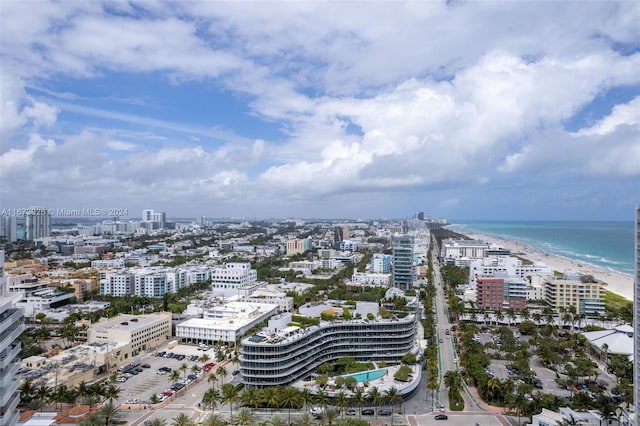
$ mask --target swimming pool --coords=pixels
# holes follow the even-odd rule
[[[380,369],[372,371],[360,373],[354,375],[344,376],[345,377],[351,377],[355,378],[359,382],[364,382],[378,379],[382,377],[387,373],[387,369]]]

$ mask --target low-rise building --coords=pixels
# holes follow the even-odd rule
[[[143,351],[155,348],[169,341],[172,335],[171,318],[171,313],[167,312],[156,314],[134,315],[123,314],[113,318],[108,319],[104,319],[97,323],[91,325],[87,333],[88,339],[88,343],[107,343],[118,342],[129,343],[131,346],[131,351],[133,356]]]
[[[191,318],[176,325],[176,336],[184,343],[204,343],[208,344],[225,343],[234,343],[250,329],[268,318],[278,313],[279,305],[275,304],[264,304],[240,302],[233,302],[222,305],[210,307],[204,311],[204,318]]]
[[[387,273],[372,273],[360,272],[354,271],[354,272],[351,278],[351,284],[356,285],[365,286],[363,285],[374,286],[389,287],[391,283],[391,274]]]

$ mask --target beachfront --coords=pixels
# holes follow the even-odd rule
[[[607,284],[606,289],[629,300],[633,300],[633,277],[628,275],[602,268],[582,262],[556,255],[548,253],[518,241],[483,234],[471,233],[465,230],[455,229],[450,230],[464,234],[471,238],[488,242],[494,245],[502,247],[535,263],[543,263],[557,271],[564,272],[577,272],[590,275]]]

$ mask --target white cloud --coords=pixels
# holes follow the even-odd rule
[[[619,126],[628,125],[636,127],[640,125],[640,97],[637,97],[626,104],[615,105],[610,115],[605,117],[591,127],[582,129],[575,133],[576,136],[590,136],[597,135],[601,136],[609,134],[615,131]]]

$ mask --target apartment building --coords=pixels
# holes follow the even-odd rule
[[[526,308],[527,292],[527,283],[519,277],[513,277],[505,275],[499,276],[476,276],[476,307],[480,309],[503,310],[510,309],[516,311],[520,311]]]
[[[375,253],[372,257],[370,261],[370,268],[371,272],[376,273],[391,273],[392,256],[378,253]]]
[[[257,271],[252,269],[250,263],[226,263],[225,265],[216,267],[210,271],[210,276],[213,289],[237,289],[241,287],[247,287],[253,284],[257,281]]]
[[[19,368],[21,345],[18,339],[26,327],[22,322],[23,310],[15,306],[15,301],[19,294],[9,292],[4,279],[4,251],[0,249],[0,425],[7,426],[13,426],[18,422],[19,414],[17,407],[19,400],[19,394],[17,390],[20,383],[16,376]]]
[[[321,321],[319,326],[310,326],[304,329],[294,326],[287,326],[291,321],[291,314],[286,313],[272,319],[268,328],[243,340],[239,358],[240,364],[241,381],[247,386],[263,387],[287,385],[316,371],[320,364],[334,362],[342,357],[350,357],[359,361],[384,361],[390,364],[399,363],[403,355],[415,350],[416,321],[414,315],[409,315],[403,318],[385,319],[379,317],[375,319]]]
[[[476,259],[480,259],[485,257],[486,252],[489,248],[489,243],[479,240],[465,240],[447,239],[442,241],[441,258],[446,262],[451,261],[452,264],[455,259],[461,258]]]
[[[407,235],[394,235],[392,239],[392,266],[391,270],[392,274],[392,285],[403,290],[408,290],[412,288],[415,277],[415,270],[413,260],[413,251],[414,237]]]
[[[545,301],[553,308],[556,313],[560,311],[560,308],[567,308],[571,306],[575,307],[577,313],[582,314],[593,314],[595,313],[604,314],[605,310],[604,301],[604,287],[606,284],[599,282],[583,282],[580,276],[565,274],[562,279],[557,279],[550,277],[544,280],[545,294]]]
[[[286,245],[286,255],[289,256],[303,253],[312,249],[311,243],[311,239],[307,238],[303,239],[295,239],[287,240]]]

